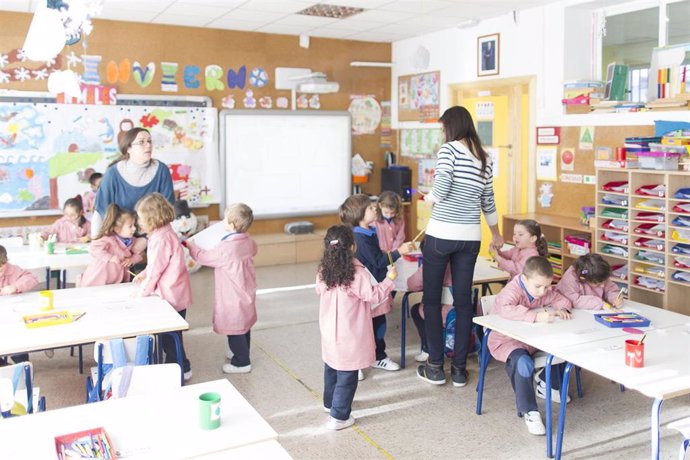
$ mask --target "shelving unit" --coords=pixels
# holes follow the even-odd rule
[[[565,241],[565,237],[572,235],[588,235],[593,243],[592,233],[592,229],[581,224],[579,218],[566,216],[559,216],[535,213],[525,213],[521,214],[504,215],[502,223],[502,234],[507,242],[512,239],[514,225],[521,220],[532,219],[538,222],[546,239],[549,244],[549,258],[556,272],[560,269],[560,273],[558,277],[568,269],[580,255],[571,254]]]
[[[676,258],[690,255],[674,252],[674,248],[683,243],[682,236],[674,238],[673,230],[690,233],[690,227],[672,224],[677,216],[687,217],[690,223],[690,214],[673,210],[680,203],[690,203],[690,199],[673,198],[679,188],[690,188],[690,172],[669,171],[597,169],[595,251],[603,256],[613,266],[627,266],[627,279],[615,279],[618,284],[627,289],[628,297],[633,300],[690,315],[690,283],[674,279],[674,273],[685,273],[690,280],[690,268],[682,268],[674,265]],[[636,193],[641,186],[662,185],[666,187],[663,196],[654,196]],[[626,191],[606,191],[604,186],[613,182],[628,182]],[[622,201],[614,205],[606,203],[610,201]],[[621,213],[620,217],[613,216]]]

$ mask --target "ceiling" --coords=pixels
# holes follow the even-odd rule
[[[197,27],[295,35],[305,34],[309,36],[380,42],[392,42],[455,26],[467,20],[480,20],[498,16],[517,10],[553,3],[560,0],[342,0],[319,1],[315,0],[104,0],[103,12],[98,18],[105,19]],[[363,12],[341,19],[301,15],[295,13],[318,3],[363,8]],[[23,12],[33,12],[39,0],[0,0],[0,10]]]

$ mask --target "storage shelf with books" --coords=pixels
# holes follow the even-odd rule
[[[599,253],[613,266],[627,263],[628,273],[627,279],[612,278],[618,285],[627,285],[629,299],[690,315],[690,303],[686,301],[690,296],[690,172],[611,169],[597,169],[595,252]]]

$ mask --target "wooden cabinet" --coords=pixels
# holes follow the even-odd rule
[[[507,243],[512,240],[514,226],[519,220],[532,219],[538,222],[546,239],[549,244],[549,258],[554,268],[555,280],[560,279],[560,277],[580,255],[571,253],[565,238],[570,235],[586,235],[592,242],[592,229],[580,223],[579,217],[563,216],[559,216],[535,213],[524,213],[520,214],[504,215],[502,223],[502,234]]]
[[[595,250],[607,259],[613,267],[626,267],[628,272],[626,279],[615,280],[627,287],[629,299],[690,315],[690,207],[690,199],[674,197],[679,189],[690,188],[690,173],[678,171],[599,169],[597,173]]]

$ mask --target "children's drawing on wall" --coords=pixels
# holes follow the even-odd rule
[[[154,146],[154,156],[170,166],[173,174],[177,195],[191,202],[213,203],[219,200],[220,190],[217,159],[214,141],[216,110],[209,108],[154,108],[139,106],[91,106],[58,104],[0,103],[0,211],[17,211],[58,209],[66,199],[89,191],[89,178],[93,172],[103,173],[112,161],[119,157],[118,138],[127,130],[135,126],[142,126],[150,130]]]
[[[551,207],[552,200],[554,195],[552,191],[552,183],[544,183],[539,186],[539,194],[538,201],[541,207],[546,208]]]
[[[289,102],[287,97],[281,96],[276,99],[276,104],[277,108],[284,109],[288,108],[288,106]]]
[[[309,108],[317,110],[320,109],[320,96],[317,94],[315,94],[309,97],[309,99],[308,104]]]
[[[399,104],[398,117],[399,121],[404,121],[437,122],[440,112],[440,71],[431,72],[413,75],[400,76],[398,80],[398,99]]]
[[[573,171],[574,169],[575,153],[575,149],[571,147],[565,147],[561,149],[561,171]]]
[[[259,98],[259,106],[263,109],[271,109],[273,105],[273,104],[271,96],[263,96]]]
[[[403,156],[425,156],[434,155],[438,150],[442,143],[442,131],[439,129],[400,129],[400,151]]]
[[[579,142],[579,146],[578,146],[580,150],[593,150],[594,144],[595,126],[582,126],[580,129]]]
[[[300,94],[297,98],[296,104],[298,109],[307,109],[309,106],[309,100],[307,95],[305,94]]]
[[[253,90],[247,90],[245,94],[245,98],[243,100],[243,104],[245,108],[250,108],[252,109],[256,107],[256,99],[255,99]]]
[[[418,169],[418,190],[423,193],[428,193],[431,189],[433,185],[435,171],[436,159],[423,159],[418,162],[419,171]]]
[[[557,147],[550,147],[539,146],[537,149],[537,172],[536,176],[537,180],[541,180],[556,181],[557,179]]]
[[[230,109],[234,109],[235,107],[236,101],[235,103],[234,95],[230,94],[226,95],[228,96],[223,97],[221,103],[223,108]]]
[[[374,134],[381,121],[382,114],[382,110],[380,105],[373,95],[350,95],[351,101],[348,110],[351,114],[352,126],[352,135]]]

